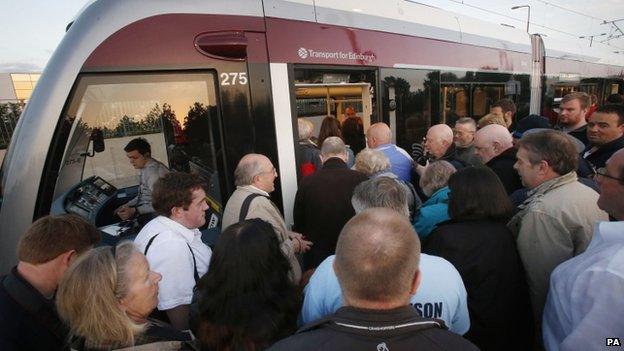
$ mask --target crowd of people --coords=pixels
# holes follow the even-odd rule
[[[115,211],[121,219],[149,216],[133,241],[125,240],[114,246],[97,246],[101,233],[92,225],[76,215],[47,216],[36,220],[22,237],[17,248],[19,263],[0,283],[0,349],[5,350],[294,350],[601,350],[607,338],[624,338],[623,301],[618,295],[624,288],[624,105],[608,104],[591,109],[588,94],[572,93],[562,98],[558,123],[552,126],[547,118],[533,115],[516,120],[514,102],[501,99],[483,119],[459,118],[452,127],[442,123],[429,127],[423,145],[425,155],[417,160],[393,142],[390,127],[379,121],[365,130],[353,109],[343,124],[330,115],[323,120],[318,138],[313,137],[314,125],[304,118],[298,120],[300,181],[294,204],[292,228],[271,198],[278,172],[269,157],[253,153],[240,158],[234,174],[236,188],[224,207],[220,234],[213,248],[202,241],[201,227],[206,223],[206,182],[199,175],[169,171],[150,157],[149,143],[134,140],[125,148],[133,165],[142,172],[138,196]]]

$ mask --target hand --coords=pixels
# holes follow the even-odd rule
[[[292,238],[294,244],[295,243],[296,243],[295,248],[295,253],[304,253],[308,251],[311,247],[314,244],[310,241],[308,241],[302,238]]]
[[[123,220],[127,220],[131,218],[135,215],[136,211],[136,208],[124,205],[122,206],[116,210],[116,214]]]
[[[419,164],[415,163],[416,171],[418,174],[418,175],[422,177],[426,168],[428,167],[429,163],[428,159],[427,162],[425,166],[423,166]]]
[[[288,233],[288,237],[292,239],[304,239],[305,237],[300,233],[292,231],[289,231]]]

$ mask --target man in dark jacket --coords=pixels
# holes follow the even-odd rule
[[[325,140],[321,148],[321,159],[323,163],[323,168],[313,174],[303,178],[296,195],[294,207],[294,229],[305,236],[314,243],[311,249],[304,254],[304,270],[315,268],[327,257],[333,254],[338,236],[344,225],[355,213],[351,203],[352,192],[356,186],[368,178],[363,174],[349,169],[346,164],[347,156],[346,146],[339,137],[330,137]]]
[[[345,306],[330,316],[303,327],[297,334],[275,344],[270,350],[390,350],[394,351],[409,350],[478,350],[475,346],[461,337],[446,330],[442,321],[420,317],[415,309],[409,305],[410,297],[417,291],[421,278],[419,269],[420,243],[408,219],[394,210],[383,208],[371,208],[357,215],[346,224],[340,235],[337,245],[334,269],[342,290]]]
[[[516,161],[516,151],[513,146],[513,138],[507,129],[500,125],[492,124],[484,127],[477,132],[475,136],[475,147],[477,155],[479,155],[487,167],[493,170],[502,182],[508,195],[512,193],[516,190],[522,188],[522,182],[517,172],[513,167]]]
[[[624,105],[609,104],[611,105],[605,105],[597,109],[590,119],[587,126],[587,134],[590,144],[580,155],[596,169],[605,167],[606,161],[618,150],[624,148]]]
[[[21,238],[17,248],[18,264],[10,273],[2,278],[0,284],[0,350],[61,350],[68,349],[66,343],[69,330],[58,317],[54,302],[54,295],[60,281],[70,264],[82,253],[89,249],[101,239],[97,229],[76,215],[65,215],[58,217],[47,216],[35,221]]]

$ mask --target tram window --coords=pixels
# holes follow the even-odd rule
[[[383,107],[384,119],[390,122],[391,129],[395,134],[396,144],[410,152],[422,141],[432,123],[432,102],[438,99],[432,96],[437,89],[440,74],[436,71],[405,69],[381,69],[383,96]]]
[[[472,105],[472,116],[477,117],[481,117],[488,113],[491,105],[504,98],[505,88],[503,85],[486,85],[482,86],[473,86]]]
[[[214,73],[192,73],[172,74],[89,74],[80,77],[66,111],[61,129],[69,135],[55,187],[52,207],[59,206],[58,202],[78,185],[91,179],[102,179],[117,189],[118,202],[126,202],[135,193],[139,172],[129,164],[124,148],[130,140],[139,137],[146,139],[151,145],[152,157],[173,170],[201,173],[209,184],[208,195],[213,202],[218,216],[221,201],[217,152],[221,149],[220,126],[218,115]],[[104,140],[104,151],[93,153],[93,143],[89,143],[91,134],[96,129],[102,132]],[[92,214],[81,213],[85,218],[99,222]],[[115,205],[109,204],[111,210]]]
[[[452,125],[457,119],[469,116],[469,109],[470,85],[452,84],[442,84],[442,110],[443,108],[442,117],[440,123],[446,123]]]

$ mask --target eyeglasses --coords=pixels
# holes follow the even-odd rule
[[[596,175],[597,175],[615,180],[617,180],[621,182],[624,182],[624,179],[618,178],[607,174],[607,172],[606,168],[602,167],[595,170]]]

